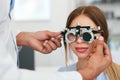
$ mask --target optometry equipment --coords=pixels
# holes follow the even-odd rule
[[[75,27],[68,27],[63,31],[61,33],[63,36],[64,42],[71,43],[76,41],[79,35],[80,38],[86,42],[89,42],[90,43],[96,39],[98,38],[95,36],[93,35],[99,33],[103,32],[101,31],[99,26],[98,25],[98,30],[93,30],[95,29],[90,26],[82,26],[78,25]]]

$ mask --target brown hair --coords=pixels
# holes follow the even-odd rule
[[[104,40],[107,44],[108,40],[109,32],[108,31],[108,27],[105,17],[103,13],[100,9],[95,6],[81,6],[72,11],[68,17],[66,25],[66,27],[70,27],[71,24],[74,19],[80,15],[84,14],[85,15],[89,17],[97,26],[101,26],[100,27],[103,32],[101,34],[104,38]],[[109,76],[110,80],[120,80],[120,66],[116,64],[113,62],[112,65],[109,66],[106,70],[105,72],[104,70],[105,75]],[[66,47],[67,48],[66,42],[64,42],[65,44],[64,43],[65,48],[66,58],[66,63],[69,63],[68,62],[68,56],[67,58],[68,55]],[[69,66],[67,64],[66,65]],[[106,79],[107,80],[107,76]]]
[[[66,27],[68,27],[72,24],[71,23],[73,20],[74,19],[78,16],[83,14],[87,16],[98,26],[100,26],[100,27],[103,32],[101,34],[104,38],[104,39],[107,44],[109,34],[108,31],[107,23],[104,15],[102,11],[98,8],[94,6],[81,6],[72,11],[68,17],[66,25]]]

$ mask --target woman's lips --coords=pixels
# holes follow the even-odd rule
[[[77,47],[75,48],[77,52],[82,53],[86,52],[88,48],[89,47]]]

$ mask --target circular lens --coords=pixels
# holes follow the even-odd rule
[[[73,33],[69,33],[67,36],[67,39],[70,41],[74,41],[76,37],[75,36]]]
[[[90,33],[86,32],[84,33],[83,34],[83,40],[89,42],[90,41],[92,37]]]

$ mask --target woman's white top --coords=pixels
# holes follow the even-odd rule
[[[76,63],[72,64],[67,67],[65,66],[58,69],[59,72],[67,72],[72,71],[76,71]],[[106,80],[106,77],[104,73],[103,72],[95,79],[98,80]]]

